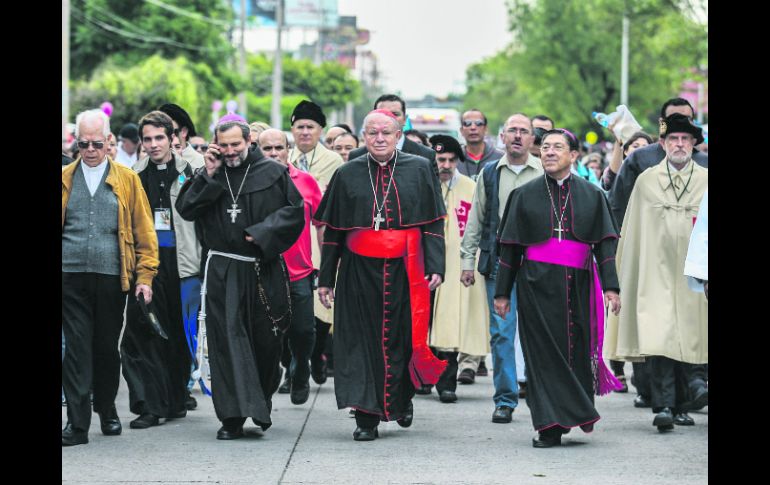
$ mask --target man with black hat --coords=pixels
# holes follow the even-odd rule
[[[338,167],[344,163],[341,156],[325,147],[320,141],[323,129],[326,125],[326,118],[320,106],[311,101],[303,100],[295,108],[291,117],[291,129],[295,144],[289,156],[289,162],[302,171],[310,173],[318,182],[322,190],[326,188],[332,176]]]
[[[494,312],[494,293],[497,264],[496,235],[506,202],[512,192],[528,182],[543,174],[541,161],[530,154],[529,150],[534,138],[532,124],[528,116],[517,112],[509,117],[500,136],[505,145],[506,155],[496,163],[488,163],[482,171],[475,189],[470,214],[461,245],[462,272],[461,281],[466,287],[474,285],[477,253],[478,257],[478,272],[485,276],[484,283],[487,293],[490,320],[491,350],[494,370],[493,379],[495,390],[493,398],[495,406],[491,420],[496,423],[511,423],[513,410],[517,407],[522,392],[518,382],[524,380],[525,370],[520,360],[522,351],[516,335],[516,314],[515,291],[511,290],[511,311],[502,318]],[[466,382],[476,378],[468,369]],[[463,377],[464,369],[459,377]]]
[[[545,133],[542,140],[541,157],[545,174],[514,190],[507,202],[497,235],[500,249],[499,267],[494,294],[495,311],[501,316],[511,311],[511,293],[515,282],[521,342],[527,367],[527,402],[538,437],[533,439],[533,447],[544,448],[559,445],[563,434],[578,426],[588,434],[600,418],[594,404],[594,395],[604,395],[620,385],[602,359],[605,302],[615,314],[620,310],[619,289],[614,261],[618,234],[605,197],[600,188],[571,173],[571,166],[580,154],[577,138],[568,130],[556,129]]]
[[[250,128],[242,117],[234,114],[224,116],[215,127],[215,136],[206,153],[205,164],[181,189],[175,206],[185,220],[194,220],[202,247],[209,249],[205,258],[200,319],[201,332],[206,328],[213,386],[213,402],[217,417],[223,424],[216,439],[229,440],[243,437],[243,424],[248,416],[264,430],[271,426],[272,395],[280,384],[281,339],[291,322],[289,277],[281,254],[290,248],[299,237],[305,224],[303,199],[284,166],[265,157],[259,148],[250,144]]]
[[[444,135],[435,135],[429,139],[436,155],[443,199],[448,215],[444,228],[446,255],[446,282],[435,290],[432,325],[430,335],[430,344],[437,352],[437,356],[448,361],[448,366],[437,383],[436,388],[441,402],[448,403],[456,401],[458,362],[460,355],[467,356],[464,362],[467,369],[470,361],[476,363],[489,352],[489,312],[484,288],[480,285],[463,286],[460,281],[461,267],[459,258],[460,244],[467,223],[476,184],[472,179],[460,173],[456,166],[464,159],[463,149],[455,138]],[[475,373],[477,368],[471,368]]]
[[[638,177],[629,202],[617,254],[617,263],[625,304],[619,318],[612,318],[608,324],[607,357],[617,360],[638,360],[643,357],[648,363],[651,380],[651,395],[655,426],[662,431],[672,429],[674,425],[694,425],[686,411],[707,404],[708,390],[697,365],[708,364],[708,304],[704,294],[690,291],[686,279],[682,275],[690,237],[701,200],[708,186],[708,170],[696,164],[692,158],[693,147],[703,141],[702,132],[686,115],[676,113],[660,121],[660,136],[664,141],[666,156],[658,165],[647,170]]]
[[[338,408],[354,407],[357,427],[352,437],[358,441],[374,440],[378,437],[377,426],[380,421],[396,421],[403,427],[410,427],[413,419],[412,399],[415,388],[423,384],[435,384],[447,365],[431,353],[427,343],[430,306],[430,292],[442,283],[445,263],[444,228],[445,212],[437,178],[427,159],[396,150],[396,144],[401,135],[401,126],[390,110],[373,110],[364,119],[367,156],[342,165],[334,175],[314,217],[315,221],[325,225],[318,293],[322,304],[328,308],[336,293],[334,353],[335,389]]]
[[[138,161],[139,139],[140,139],[139,135],[138,126],[134,123],[126,123],[121,129],[119,133],[120,143],[119,141],[118,147],[116,161],[130,168]]]
[[[190,145],[190,138],[196,136],[196,132],[195,127],[188,113],[183,108],[176,104],[168,103],[159,107],[158,110],[167,114],[172,119],[174,128],[174,135],[178,140],[180,145],[182,158],[190,164],[194,169],[204,166],[204,161],[203,156]]]
[[[196,236],[194,224],[181,218],[174,205],[181,187],[197,168],[178,155],[172,148],[174,129],[171,117],[161,111],[152,111],[140,119],[139,126],[145,151],[148,155],[137,162],[133,168],[138,174],[149,201],[159,245],[160,263],[158,276],[153,280],[154,311],[165,334],[165,338],[152,331],[136,299],[130,299],[126,311],[126,326],[121,344],[122,371],[128,385],[130,410],[140,416],[129,423],[132,429],[143,429],[158,425],[161,418],[172,419],[185,417],[187,411],[188,389],[193,352],[192,339],[196,334],[198,310],[200,303],[200,282],[199,275],[201,248]]]

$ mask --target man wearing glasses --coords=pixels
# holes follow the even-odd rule
[[[495,403],[492,421],[496,423],[511,423],[513,409],[517,406],[520,392],[517,380],[523,380],[525,369],[516,365],[516,354],[521,352],[520,346],[516,349],[516,310],[515,289],[510,291],[512,309],[502,317],[495,313],[493,300],[497,267],[496,235],[506,201],[515,189],[542,175],[543,171],[540,161],[528,152],[534,140],[532,124],[528,116],[518,113],[508,117],[501,138],[505,146],[506,154],[496,163],[487,163],[477,181],[469,217],[460,250],[462,261],[461,282],[467,287],[475,283],[474,268],[478,251],[478,272],[484,275],[490,314],[490,340],[494,369],[493,380],[495,388],[493,399]]]
[[[500,160],[504,153],[496,148],[490,143],[486,143],[485,138],[487,134],[487,118],[479,109],[472,109],[465,112],[462,116],[461,133],[466,142],[464,149],[465,160],[458,163],[457,169],[460,173],[469,177],[475,181],[479,176],[483,168],[488,162]]]
[[[619,288],[614,259],[618,232],[602,189],[571,173],[570,168],[579,155],[579,145],[574,135],[566,130],[555,129],[543,134],[541,157],[545,173],[513,192],[507,202],[497,234],[500,248],[499,270],[494,295],[495,311],[499,317],[514,310],[512,292],[515,282],[522,344],[527,365],[528,391],[526,399],[538,437],[533,439],[533,447],[544,448],[561,444],[561,437],[576,426],[589,433],[600,417],[594,406],[594,395],[606,394],[621,385],[604,363],[602,352],[605,302],[616,315],[620,310]]]
[[[120,358],[118,346],[128,291],[135,284],[134,298],[143,293],[146,303],[152,300],[151,285],[159,267],[158,244],[147,196],[136,173],[108,157],[110,134],[109,118],[99,109],[81,112],[76,119],[76,137],[82,161],[66,166],[62,173],[62,322],[66,345],[62,366],[62,378],[67,407],[68,422],[62,433],[62,446],[87,444],[91,417],[90,389],[93,389],[93,410],[99,414],[102,433],[106,435],[120,435],[122,428],[115,406],[120,376]]]

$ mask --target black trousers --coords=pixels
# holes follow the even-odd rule
[[[314,348],[316,336],[316,330],[313,307],[312,274],[304,278],[290,283],[290,287],[292,306],[292,322],[283,339],[284,347],[281,360],[284,365],[289,371],[288,375],[292,377],[296,382],[305,383],[310,379],[310,371],[309,360]],[[289,363],[286,359],[287,349],[289,353]]]
[[[642,395],[644,398],[649,400],[651,397],[650,372],[648,360],[644,362],[636,362],[632,363],[633,369],[633,374],[631,382],[636,389],[638,394]]]
[[[333,363],[332,340],[329,333],[332,325],[314,317],[315,323],[315,344],[311,355],[311,359],[318,360],[325,354],[327,358],[327,366],[329,369],[333,368]]]
[[[689,400],[688,384],[690,375],[690,369],[692,365],[661,356],[655,356],[647,360],[649,366],[652,404],[654,413],[658,413],[665,407],[670,407],[675,414],[688,411],[682,405]]]
[[[67,404],[68,421],[76,430],[89,430],[92,415],[89,393],[93,388],[93,410],[100,413],[107,411],[113,406],[118,391],[120,375],[120,355],[118,349],[118,342],[123,323],[123,314],[126,303],[127,292],[121,290],[120,277],[93,273],[62,273],[62,324],[66,345],[62,368],[62,381]]]
[[[448,364],[445,370],[441,375],[436,385],[436,390],[440,393],[446,390],[456,392],[457,385],[458,357],[459,352],[434,351],[435,355],[440,359],[447,360]]]

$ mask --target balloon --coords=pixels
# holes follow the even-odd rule
[[[586,133],[585,139],[588,143],[592,145],[596,143],[598,140],[598,135],[594,131],[590,131]]]
[[[109,117],[113,112],[113,105],[109,102],[105,101],[100,105],[100,109]]]
[[[219,100],[215,100],[212,104],[211,109],[213,110],[212,111],[216,112],[220,111],[223,105],[221,101]]]
[[[238,107],[238,103],[234,100],[229,100],[226,104],[226,110],[229,112],[236,112],[236,111]]]

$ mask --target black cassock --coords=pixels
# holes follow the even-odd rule
[[[396,420],[404,415],[414,394],[409,366],[412,355],[412,323],[409,285],[404,257],[383,258],[362,256],[351,251],[348,238],[358,229],[374,229],[377,212],[373,195],[376,190],[378,204],[382,204],[392,176],[392,184],[382,211],[381,233],[409,229],[419,230],[424,258],[424,276],[435,273],[443,277],[445,261],[444,222],[445,210],[441,196],[439,182],[428,160],[422,157],[398,152],[398,156],[384,167],[370,160],[366,154],[341,166],[331,179],[314,219],[326,226],[323,243],[319,286],[335,288],[334,369],[335,393],[339,409],[351,407],[380,417],[384,421]]]
[[[500,260],[495,293],[496,297],[509,295],[515,279],[517,286],[517,306],[520,337],[527,370],[528,392],[526,402],[531,411],[534,429],[541,430],[557,425],[567,428],[591,424],[601,418],[594,407],[596,379],[596,363],[590,360],[590,289],[593,284],[593,273],[588,270],[529,260],[523,257],[526,247],[536,245],[558,236],[556,229],[558,225],[554,205],[560,216],[565,206],[562,239],[589,244],[598,267],[598,274],[604,291],[611,290],[620,292],[615,265],[618,230],[605,196],[598,187],[579,177],[571,175],[560,188],[554,179],[545,175],[553,198],[553,207],[542,176],[514,190],[508,200],[498,233],[500,248]]]
[[[152,302],[155,313],[169,340],[165,340],[154,333],[142,313],[134,295],[135,290],[130,291],[126,311],[126,325],[121,344],[121,356],[122,372],[129,388],[129,402],[131,412],[136,414],[151,413],[159,417],[172,418],[178,413],[184,411],[191,364],[190,352],[187,346],[183,323],[181,293],[176,246],[159,246],[160,263],[157,274],[152,283],[153,296]],[[173,158],[165,170],[158,170],[157,165],[151,162],[139,175],[152,209],[164,208],[170,210],[170,188],[179,175]],[[159,240],[163,235],[159,233]]]
[[[286,288],[288,281],[282,267],[281,253],[289,249],[298,238],[304,226],[303,199],[289,177],[287,167],[264,157],[258,148],[253,148],[244,163],[236,168],[221,166],[212,179],[203,168],[181,188],[176,207],[181,217],[196,222],[196,232],[204,250],[202,259],[206,259],[208,250],[257,258],[260,263],[260,277],[272,318],[277,319],[286,314],[289,304]],[[290,323],[287,316],[275,325],[268,316],[266,308],[258,294],[258,280],[254,262],[241,261],[222,256],[212,256],[208,263],[206,306],[206,322],[211,370],[213,402],[218,419],[250,417],[265,430],[270,426],[271,397],[280,384],[281,336]],[[238,212],[234,223],[231,218],[232,200],[226,177],[227,173],[233,197],[237,194],[248,168],[248,174],[237,202]],[[255,242],[246,242],[245,235],[253,237]]]

